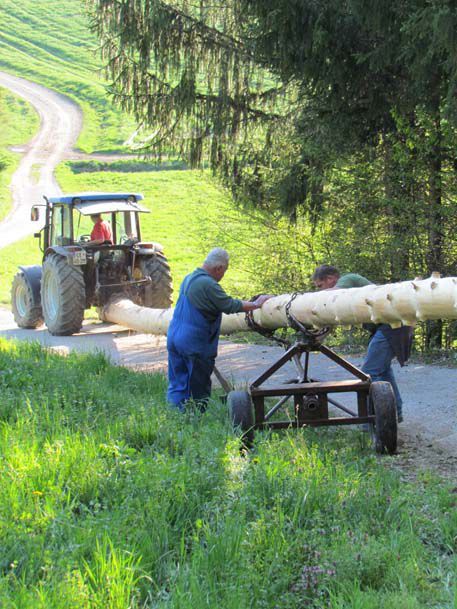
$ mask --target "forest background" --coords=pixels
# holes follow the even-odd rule
[[[456,207],[456,104],[455,95],[456,73],[455,9],[450,3],[438,1],[369,2],[358,0],[348,2],[301,0],[206,2],[115,2],[111,0],[94,0],[94,17],[117,101],[125,108],[133,111],[140,124],[154,130],[154,138],[146,140],[146,147],[177,144],[194,166],[207,159],[238,201],[247,208],[262,209],[270,218],[279,212],[287,217],[307,273],[316,262],[330,261],[342,269],[360,272],[378,282],[396,281],[436,271],[450,276],[456,273],[454,233]],[[292,279],[295,287],[305,282],[287,255],[292,245],[285,240],[272,286],[288,288],[283,279]],[[427,327],[425,345],[443,346],[443,326],[439,323]]]

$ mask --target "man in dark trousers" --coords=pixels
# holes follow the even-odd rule
[[[259,296],[254,302],[235,299],[228,296],[219,284],[229,265],[229,254],[221,248],[215,248],[207,256],[202,267],[197,269],[185,277],[181,285],[178,301],[167,334],[168,364],[168,375],[169,383],[167,397],[169,402],[183,411],[186,401],[192,399],[204,410],[211,392],[211,378],[217,353],[222,313],[231,314],[260,308],[269,297],[265,295]]]
[[[370,375],[372,381],[387,381],[391,384],[396,400],[398,422],[403,422],[402,405],[402,398],[391,366],[392,360],[396,357],[402,367],[408,359],[411,351],[413,334],[413,330],[409,325],[394,329],[387,324],[368,324],[374,328],[370,340],[366,357],[361,370]],[[324,264],[316,268],[312,276],[313,283],[319,289],[340,289],[362,287],[372,283],[363,276],[353,273],[341,275],[336,267]]]

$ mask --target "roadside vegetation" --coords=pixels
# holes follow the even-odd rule
[[[98,42],[90,31],[88,19],[84,12],[84,2],[68,0],[51,1],[45,0],[24,0],[19,3],[12,0],[3,0],[0,6],[0,69],[44,85],[70,97],[82,107],[85,122],[77,145],[85,152],[125,150],[123,143],[134,130],[134,125],[127,115],[115,108],[107,94],[106,87],[100,73],[101,63],[97,50]]]
[[[165,381],[162,375],[144,374],[114,367],[100,354],[59,356],[34,344],[1,341],[0,346],[0,430],[1,472],[0,505],[1,557],[0,604],[4,609],[110,609],[141,608],[238,609],[242,607],[358,609],[443,609],[456,607],[456,556],[457,522],[454,491],[425,473],[413,484],[404,481],[393,467],[395,457],[375,458],[364,433],[326,430],[257,435],[254,451],[244,455],[227,421],[226,407],[215,398],[205,415],[190,411],[183,417],[165,406]]]
[[[0,88],[0,122],[2,130],[2,135],[0,147],[0,220],[2,220],[9,211],[11,206],[11,193],[9,188],[11,177],[20,159],[20,154],[12,151],[11,147],[17,146],[27,143],[38,128],[38,117],[32,107],[25,102],[20,98],[5,90]]]

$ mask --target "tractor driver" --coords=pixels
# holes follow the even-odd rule
[[[254,302],[235,299],[228,296],[219,284],[229,265],[229,254],[223,248],[214,248],[207,256],[202,266],[185,277],[181,285],[179,296],[167,336],[168,362],[168,376],[169,382],[167,396],[169,402],[184,413],[186,401],[193,399],[203,412],[211,393],[211,375],[214,369],[221,323],[222,313],[230,314],[249,311],[260,308],[271,296],[260,295]]]
[[[94,214],[90,216],[94,226],[90,236],[90,241],[87,242],[87,245],[100,245],[106,242],[112,245],[112,232],[109,223],[103,220],[101,214]]]
[[[367,354],[361,369],[371,376],[372,381],[386,381],[391,384],[396,400],[397,414],[399,423],[403,422],[402,400],[398,386],[391,366],[392,360],[396,357],[402,367],[408,359],[411,351],[413,336],[413,329],[409,325],[394,329],[388,324],[364,324],[364,328],[371,333]],[[339,270],[334,266],[323,264],[315,269],[311,279],[316,287],[321,290],[343,289],[361,287],[372,284],[369,280],[362,276],[354,273],[340,275]]]

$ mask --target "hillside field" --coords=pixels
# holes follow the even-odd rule
[[[0,7],[0,69],[44,85],[70,97],[80,105],[84,114],[84,126],[77,145],[85,152],[122,150],[124,141],[134,129],[133,121],[113,107],[107,93],[101,72],[102,65],[97,50],[98,43],[89,26],[89,21],[84,12],[84,3],[77,0],[24,0],[19,3],[12,0],[2,0]]]
[[[15,170],[20,159],[20,153],[11,151],[12,147],[19,146],[28,142],[36,131],[38,127],[39,119],[33,108],[20,98],[5,90],[0,88],[0,123],[2,126],[2,134],[0,146],[0,222],[9,211],[11,206],[11,193],[9,187],[11,177]]]

